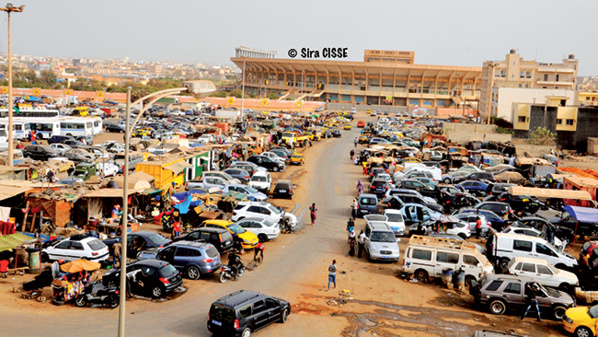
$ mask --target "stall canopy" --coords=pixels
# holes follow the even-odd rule
[[[579,190],[578,191],[557,189],[531,188],[527,187],[515,186],[510,186],[508,192],[512,195],[522,195],[533,196],[541,198],[554,198],[565,199],[588,200],[592,200],[591,195],[587,191],[583,191]],[[582,206],[577,208],[583,208]]]
[[[0,236],[0,251],[3,251],[15,248],[22,244],[23,243],[32,240],[32,238],[26,235],[20,233],[16,233],[10,235]]]
[[[82,196],[84,197],[91,198],[107,198],[111,197],[118,198],[122,198],[123,194],[123,190],[121,189],[111,188],[107,188],[105,189],[94,190]],[[128,191],[128,195],[131,195],[139,192],[143,190],[141,189],[129,189]]]
[[[173,172],[178,175],[179,174],[187,168],[190,167],[192,167],[192,165],[184,161],[179,161],[174,163],[164,167],[164,168]]]
[[[4,200],[13,197],[31,190],[31,188],[27,187],[21,187],[7,186],[3,186],[0,190],[0,200]]]
[[[577,220],[577,221],[585,223],[598,223],[598,209],[584,207],[572,206],[564,206],[563,209]]]

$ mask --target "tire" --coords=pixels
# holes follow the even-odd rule
[[[553,317],[553,318],[558,321],[562,321],[563,318],[565,314],[565,312],[567,308],[563,306],[559,305],[555,306],[552,311]]]
[[[46,253],[42,253],[41,256],[41,262],[49,262],[50,260],[49,255]]]
[[[152,289],[151,293],[154,298],[161,298],[164,292],[161,287],[157,286]]]
[[[424,282],[424,283],[428,282],[429,278],[429,275],[427,271],[423,269],[419,269],[415,271],[414,275],[416,279],[420,282]]]
[[[186,273],[187,277],[192,280],[196,280],[200,278],[201,276],[201,274],[198,268],[194,266],[191,266],[187,268]]]
[[[491,300],[488,306],[489,312],[494,315],[501,315],[505,313],[506,309],[506,305],[503,301],[498,299]]]
[[[109,307],[113,309],[118,307],[120,301],[118,296],[113,296],[110,298]]]
[[[272,170],[274,171],[272,172],[278,172],[279,170],[278,166],[274,166]]]
[[[593,335],[590,329],[584,326],[581,326],[577,328],[574,333],[576,337],[592,337]]]
[[[78,296],[75,300],[75,305],[78,307],[85,307],[87,304],[87,302],[84,295],[80,295],[82,296]]]
[[[221,283],[225,283],[227,280],[227,278],[224,272],[221,272],[220,275],[220,281]]]
[[[262,233],[263,234],[259,234],[258,237],[258,239],[262,242],[267,242],[268,240],[268,236]]]
[[[458,236],[462,238],[464,240],[468,239],[467,238],[467,236],[465,234],[461,233],[459,233]]]
[[[446,177],[443,181],[443,183],[448,184],[452,183],[451,182],[451,180],[447,178]]]
[[[280,322],[282,323],[285,323],[288,317],[288,310],[286,309],[284,311],[283,309],[283,313],[282,311]]]
[[[243,337],[250,337],[251,335],[251,329],[249,328],[245,328],[241,334],[240,336]]]
[[[244,266],[238,270],[237,277],[242,277],[245,273],[246,270]]]

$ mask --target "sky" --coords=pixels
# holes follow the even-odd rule
[[[322,51],[326,47],[348,48],[348,57],[343,60],[362,61],[364,49],[398,50],[415,51],[415,64],[425,64],[481,67],[485,60],[503,60],[510,49],[515,48],[524,59],[558,63],[572,53],[580,60],[579,76],[598,75],[597,39],[598,27],[594,22],[598,7],[598,1],[588,0],[571,1],[537,0],[454,0],[344,0],[340,1],[324,0],[276,1],[270,0],[239,1],[156,0],[24,0],[13,4],[26,6],[24,12],[12,14],[12,53],[75,58],[122,59],[126,57],[137,60],[222,64],[229,64],[235,47],[242,46],[265,50],[276,50],[278,58],[288,58],[288,50],[306,48]],[[6,13],[0,13],[0,51],[7,52],[7,37]]]

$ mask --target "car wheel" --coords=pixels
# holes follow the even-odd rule
[[[278,166],[274,166],[273,169],[274,172],[278,172],[279,170]]]
[[[448,178],[445,178],[443,181],[443,183],[448,184],[452,183],[450,182],[452,181]]]
[[[281,318],[280,322],[283,323],[285,323],[288,317],[288,310],[286,309],[282,311]]]
[[[462,238],[464,241],[465,239],[466,241],[467,237],[464,233],[458,233],[458,236]]]
[[[41,262],[49,262],[50,260],[49,255],[46,253],[42,253],[41,256]]]
[[[249,337],[251,336],[251,332],[250,328],[245,328],[242,333],[241,336],[242,337]]]
[[[593,335],[590,329],[584,326],[581,326],[576,329],[574,333],[576,335],[574,336],[583,337],[589,337],[593,336]]]
[[[491,314],[498,315],[502,315],[506,310],[506,305],[503,301],[496,299],[492,301],[491,301],[489,305],[489,310]]]
[[[201,274],[198,268],[194,266],[190,266],[187,270],[186,273],[188,278],[192,280],[196,280],[200,278],[201,276]]]
[[[258,237],[259,241],[260,239],[260,242],[264,242],[268,241],[268,236],[262,233],[263,234],[259,234]]]
[[[158,298],[162,297],[163,293],[163,291],[161,287],[157,286],[152,289],[152,295],[154,298]]]
[[[420,282],[426,283],[429,279],[429,275],[427,271],[423,269],[419,269],[414,273],[414,277]]]
[[[87,302],[84,295],[79,295],[75,300],[75,305],[78,307],[85,307],[87,304]]]
[[[563,318],[565,314],[566,308],[566,307],[559,305],[553,308],[553,318],[558,321],[562,321]]]

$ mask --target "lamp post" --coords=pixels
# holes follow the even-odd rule
[[[9,166],[13,166],[13,147],[14,143],[13,136],[13,110],[12,87],[12,64],[11,41],[11,23],[10,16],[11,12],[22,12],[25,6],[23,5],[19,7],[14,7],[12,3],[8,3],[5,8],[0,8],[0,12],[1,11],[7,12],[8,18],[8,96],[9,94],[8,103],[8,157],[7,161]]]
[[[241,122],[243,122],[244,112],[244,100],[245,96],[244,92],[245,84],[245,62],[246,64],[245,57],[243,61],[242,82],[242,102],[240,118],[241,118]]]
[[[123,200],[122,215],[121,219],[122,223],[121,240],[122,244],[120,274],[120,290],[119,297],[120,301],[119,310],[118,337],[125,337],[125,316],[126,284],[127,237],[128,209],[128,195],[129,153],[130,136],[136,124],[140,118],[155,102],[164,97],[171,95],[180,94],[181,92],[188,91],[192,92],[196,98],[206,96],[215,91],[217,89],[211,81],[192,81],[190,82],[185,82],[186,87],[162,90],[143,97],[131,103],[131,86],[127,90],[126,112],[125,121],[125,152],[123,174]],[[142,104],[139,113],[133,122],[129,127],[131,105]],[[144,105],[143,101],[150,99],[149,103]]]

